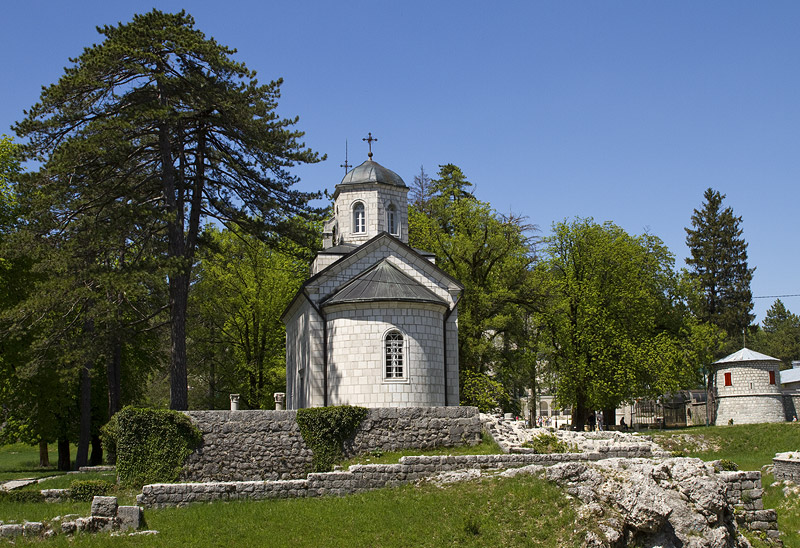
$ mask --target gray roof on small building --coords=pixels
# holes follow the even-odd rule
[[[742,349],[726,357],[714,362],[714,364],[721,364],[737,362],[771,361],[781,361],[776,358],[757,352],[751,350],[747,348],[742,348]]]
[[[446,307],[447,303],[429,289],[406,274],[388,260],[383,259],[336,291],[322,302],[321,306],[348,303],[384,301],[398,301],[428,303],[438,304]]]
[[[794,367],[795,368],[780,371],[780,383],[783,384],[792,383],[800,381],[800,368]]]
[[[400,176],[391,170],[386,168],[371,159],[364,162],[347,173],[339,184],[344,185],[366,183],[380,183],[402,187],[406,187],[406,185]]]

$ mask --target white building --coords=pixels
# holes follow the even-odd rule
[[[334,216],[324,223],[323,248],[312,263],[311,274],[282,315],[286,328],[286,409],[346,404],[370,407],[436,406],[459,405],[457,305],[463,286],[435,265],[433,254],[411,248],[408,244],[407,186],[397,174],[370,159],[347,173],[334,191]]]
[[[783,422],[785,418],[783,395],[778,383],[781,363],[778,359],[744,348],[714,363],[715,368],[716,410],[716,424],[745,424],[775,422]]]

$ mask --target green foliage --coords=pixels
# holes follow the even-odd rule
[[[498,408],[502,409],[508,407],[510,398],[508,393],[501,383],[484,373],[479,373],[468,370],[460,370],[461,384],[460,394],[462,406],[475,406],[483,413],[488,413]]]
[[[298,409],[297,414],[297,420],[302,437],[313,453],[312,472],[323,472],[330,471],[335,463],[343,458],[343,443],[350,438],[367,415],[367,408],[346,405],[341,406]]]
[[[234,224],[274,245],[285,237],[308,244],[315,236],[307,224],[294,222],[293,218],[314,216],[308,202],[317,195],[292,189],[298,179],[288,171],[297,164],[323,160],[301,142],[303,133],[293,128],[298,118],[283,119],[276,113],[281,80],[262,85],[245,65],[232,59],[235,51],[216,42],[194,27],[194,19],[184,12],[172,14],[154,10],[127,23],[98,27],[102,39],[75,58],[57,83],[43,89],[40,100],[14,128],[20,136],[27,138],[26,156],[43,161],[43,170],[26,180],[32,218],[51,218],[56,228],[46,234],[63,232],[95,249],[107,246],[116,253],[116,265],[139,255],[139,247],[148,247],[153,260],[148,272],[161,268],[161,279],[168,283],[169,296],[160,302],[169,305],[171,332],[170,406],[181,410],[188,407],[185,331],[193,261],[201,244],[200,230],[205,220],[215,218],[227,225]],[[103,241],[111,230],[118,237],[110,242]]]
[[[725,195],[708,187],[704,194],[704,202],[701,209],[695,209],[691,217],[692,228],[686,228],[686,242],[691,255],[685,260],[690,267],[690,276],[697,281],[703,298],[698,302],[694,312],[703,321],[712,323],[723,329],[732,340],[731,344],[737,348],[743,330],[749,326],[754,317],[751,313],[753,306],[750,285],[754,269],[748,268],[747,257],[747,244],[742,236],[740,225],[742,218],[734,215],[731,207],[721,208]]]
[[[571,451],[570,447],[566,442],[559,440],[555,434],[542,433],[523,444],[523,447],[534,449],[535,453],[539,454],[562,453],[566,453]]]
[[[43,503],[45,499],[44,498],[40,491],[17,490],[7,491],[0,490],[0,504],[7,503],[13,503],[17,504],[24,503]]]
[[[690,329],[688,313],[682,303],[679,282],[673,271],[674,257],[658,238],[652,235],[630,236],[621,228],[609,222],[599,225],[589,218],[555,224],[552,235],[546,239],[545,259],[537,267],[537,278],[546,298],[541,319],[548,344],[547,358],[556,373],[557,400],[562,407],[573,407],[573,422],[581,427],[591,410],[615,408],[623,401],[642,396],[656,396],[694,385],[697,380],[696,369],[683,348]]]
[[[763,328],[756,337],[750,337],[747,345],[756,350],[781,360],[786,368],[790,367],[792,361],[800,359],[800,317],[788,310],[780,299],[776,300],[767,312],[762,324]]]
[[[116,464],[117,458],[117,443],[120,437],[119,424],[119,413],[116,413],[101,429],[101,433],[100,435],[103,446],[106,462],[111,465]]]
[[[739,470],[738,465],[733,461],[729,459],[719,459],[719,469],[726,471],[735,471]]]
[[[193,385],[208,388],[194,391],[204,399],[190,402],[195,407],[214,409],[227,406],[229,393],[241,393],[243,409],[268,409],[274,407],[273,393],[285,389],[285,326],[279,317],[307,275],[309,263],[295,257],[301,250],[294,246],[281,253],[256,238],[236,231],[210,228],[202,234],[206,248],[200,251],[190,305],[190,374]]]
[[[427,184],[420,174],[421,187],[409,212],[409,244],[435,253],[437,265],[460,282],[465,287],[458,309],[460,370],[485,374],[489,369],[514,397],[521,388],[512,355],[514,348],[522,349],[528,344],[514,338],[518,325],[524,321],[525,310],[534,300],[530,267],[534,261],[532,232],[535,228],[517,216],[502,216],[492,209],[490,204],[477,200],[470,192],[472,185],[458,166],[448,164],[440,166],[437,179]]]
[[[86,502],[92,500],[94,496],[105,496],[114,488],[114,484],[109,481],[103,480],[76,480],[71,482],[69,489],[71,499],[77,501],[82,501]]]
[[[202,437],[200,432],[184,414],[169,410],[142,409],[127,407],[118,413],[117,440],[117,472],[120,483],[126,486],[140,486],[148,483],[169,482],[177,480],[184,461],[201,441]]]

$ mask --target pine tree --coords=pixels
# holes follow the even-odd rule
[[[311,213],[308,203],[315,195],[291,189],[297,179],[287,170],[295,164],[323,160],[300,141],[304,133],[291,128],[298,119],[281,119],[275,112],[280,94],[280,79],[261,86],[250,69],[230,58],[236,51],[221,45],[194,28],[194,19],[185,13],[169,14],[154,10],[144,15],[136,15],[130,23],[98,28],[105,40],[85,50],[57,83],[43,90],[40,101],[15,128],[20,136],[28,138],[27,156],[45,161],[36,191],[50,198],[46,207],[65,227],[78,219],[99,221],[83,224],[89,235],[100,233],[110,224],[126,223],[132,232],[150,228],[147,238],[163,241],[162,266],[167,267],[171,338],[170,406],[175,409],[187,409],[186,320],[191,273],[203,218],[215,218],[225,225],[237,225],[271,243],[286,235],[299,241],[309,236],[302,223],[293,222],[292,217]],[[123,247],[131,240],[122,238]]]
[[[792,361],[800,359],[800,317],[788,310],[780,299],[776,300],[767,312],[763,322],[765,352],[781,360],[786,367],[790,367]]]
[[[690,250],[690,256],[685,260],[690,267],[690,276],[698,285],[703,297],[694,311],[698,318],[722,328],[732,340],[739,341],[744,329],[750,325],[755,316],[751,312],[753,306],[750,285],[755,268],[748,268],[747,255],[747,244],[742,236],[743,232],[740,226],[742,218],[734,215],[732,208],[721,206],[725,196],[709,187],[704,194],[705,201],[701,209],[695,209],[691,218],[692,228],[685,228],[687,234],[686,243]]]

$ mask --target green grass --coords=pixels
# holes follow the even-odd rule
[[[160,531],[156,537],[111,538],[107,535],[81,535],[70,541],[62,536],[43,543],[39,541],[18,541],[17,545],[56,546],[132,546],[277,547],[432,547],[451,546],[466,547],[502,546],[508,548],[528,546],[555,547],[577,547],[582,544],[587,524],[577,523],[573,502],[567,499],[559,488],[541,479],[521,476],[516,478],[492,478],[456,484],[441,488],[429,484],[380,490],[346,497],[204,504],[187,507],[145,511],[148,527]]]
[[[115,472],[86,472],[77,474],[64,474],[47,479],[36,484],[31,484],[22,488],[24,490],[62,489],[68,489],[73,481],[96,480],[105,480],[116,484],[116,476]]]
[[[375,451],[349,459],[338,463],[345,471],[350,465],[361,464],[390,464],[397,463],[401,457],[405,456],[428,455],[469,455],[500,454],[502,451],[492,438],[484,433],[480,444],[473,446],[442,447],[428,450],[412,449],[407,449],[402,451],[392,452]]]
[[[762,466],[772,463],[775,453],[793,450],[800,450],[800,423],[777,423],[773,424],[743,425],[707,427],[696,427],[672,431],[656,432],[650,433],[656,442],[661,444],[665,449],[673,451],[682,451],[689,456],[699,457],[705,460],[728,459],[736,462],[741,470],[760,470]],[[698,450],[691,441],[681,437],[685,435],[700,437],[713,447],[708,450]]]
[[[44,468],[39,467],[39,457],[38,446],[31,446],[20,443],[16,443],[10,445],[0,446],[0,482],[16,479],[25,478],[36,478],[65,473],[56,470],[55,466]],[[50,455],[55,463],[54,446],[51,448]]]

